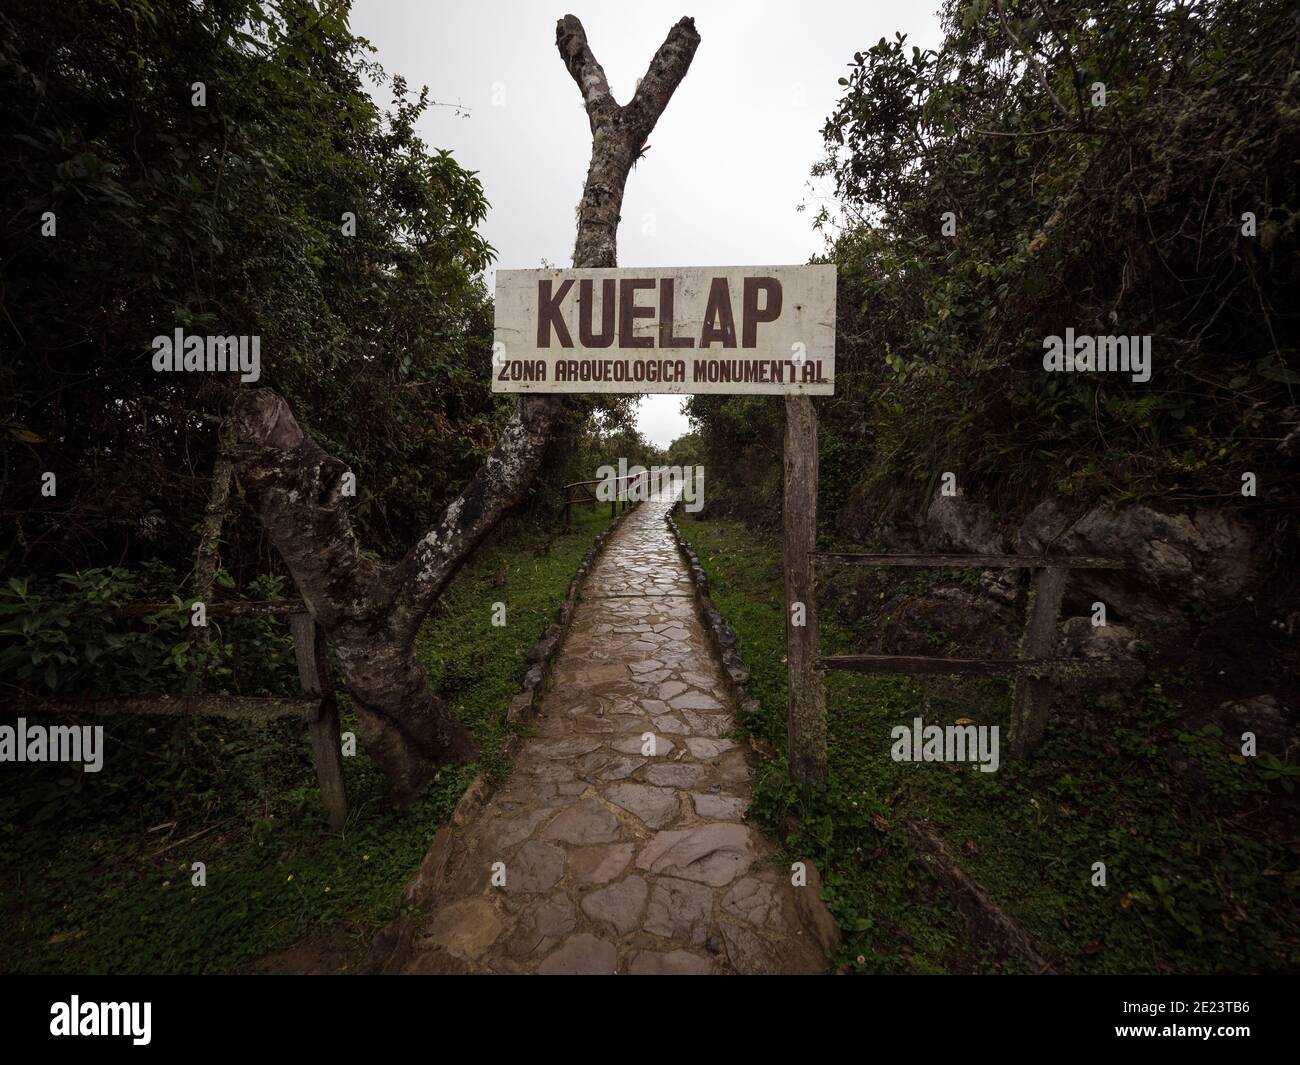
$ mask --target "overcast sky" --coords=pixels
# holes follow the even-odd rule
[[[503,269],[571,265],[576,214],[590,153],[590,133],[581,98],[555,48],[555,22],[566,13],[578,15],[618,102],[627,103],[655,51],[678,18],[690,13],[702,38],[689,72],[649,139],[651,147],[628,180],[619,235],[619,266],[695,266],[803,263],[823,245],[810,223],[820,190],[808,188],[809,170],[821,153],[820,128],[836,102],[851,54],[899,31],[921,48],[939,45],[938,0],[674,0],[561,0],[492,0],[486,3],[434,0],[355,0],[352,29],[372,42],[386,71],[404,75],[414,88],[428,84],[433,100],[456,107],[431,107],[418,130],[432,148],[451,149],[460,164],[479,173],[492,208],[483,227]],[[651,441],[661,447],[688,430],[679,396],[659,395],[642,399],[637,424]]]

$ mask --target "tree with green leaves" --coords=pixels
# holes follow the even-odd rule
[[[391,556],[481,463],[508,411],[487,390],[491,308],[480,276],[493,251],[476,231],[487,209],[480,182],[445,152],[427,150],[413,130],[431,100],[384,73],[347,26],[345,6],[222,0],[198,6],[179,2],[7,4],[0,27],[0,184],[6,191],[0,325],[5,399],[3,518],[15,531],[5,567],[53,568],[161,556],[181,565],[206,502],[220,425],[239,385],[228,377],[154,372],[150,340],[174,332],[260,336],[262,379],[305,415],[314,433],[357,472],[355,520],[376,552]],[[266,561],[244,526],[227,562],[255,573]],[[57,495],[41,495],[40,473],[57,476]],[[370,89],[393,98],[390,111],[375,104]]]
[[[1132,497],[1208,503],[1239,495],[1241,470],[1255,471],[1264,489],[1251,504],[1261,521],[1286,524],[1298,510],[1296,493],[1300,246],[1296,240],[1297,174],[1294,164],[1298,23],[1294,3],[1153,0],[1067,4],[1038,0],[950,0],[943,8],[944,41],[937,50],[918,49],[896,34],[851,55],[841,98],[823,128],[826,154],[813,170],[832,200],[817,216],[839,269],[837,395],[820,402],[823,504],[827,518],[853,504],[883,517],[909,518],[932,497],[940,471],[959,470],[964,488],[1012,513],[1051,495],[1078,507]],[[723,457],[745,448],[757,458],[780,436],[779,410],[738,397],[695,396],[688,407],[720,475],[711,482],[715,499],[725,494]],[[1121,374],[1045,374],[1042,339],[1069,328],[1085,333],[1152,336],[1154,367],[1150,383]],[[750,497],[756,481],[775,502],[775,480],[751,468],[739,493]]]
[[[367,750],[388,776],[395,800],[407,803],[443,762],[467,758],[472,751],[467,731],[442,711],[413,648],[419,627],[452,577],[505,512],[519,503],[536,472],[552,432],[567,408],[561,398],[522,395],[483,467],[409,551],[393,564],[380,563],[364,555],[348,515],[342,487],[349,470],[302,430],[285,399],[267,388],[241,393],[236,410],[236,448],[238,477],[253,508],[286,563],[313,616],[327,629],[337,651],[344,679],[356,705]],[[615,103],[578,19],[568,15],[557,24],[556,46],[583,95],[593,135],[592,159],[579,218],[574,264],[579,267],[616,266],[616,234],[624,187],[638,151],[688,69],[699,39],[689,18],[673,27],[627,106]]]
[[[490,394],[491,308],[480,276],[494,253],[476,230],[487,209],[480,182],[445,151],[430,151],[413,130],[432,100],[383,71],[348,25],[348,4],[281,0],[72,2],[56,5],[19,0],[0,13],[0,182],[5,194],[0,350],[4,350],[3,515],[14,545],[2,563],[8,572],[161,561],[182,573],[198,545],[197,585],[209,588],[220,561],[243,576],[285,565],[311,611],[331,634],[370,752],[388,775],[395,799],[407,802],[440,764],[472,755],[469,737],[438,705],[413,651],[414,634],[447,582],[505,511],[523,500],[552,439],[571,437],[595,403],[549,398],[506,399]],[[689,65],[698,37],[687,19],[673,29],[631,103],[615,104],[577,19],[561,21],[556,44],[583,93],[594,135],[592,188],[579,227],[578,265],[612,265],[621,192],[636,153]],[[230,374],[156,373],[154,337],[258,337],[262,362],[256,382]],[[232,473],[240,501],[228,523],[224,498]],[[370,90],[392,95],[388,110],[374,103]]]

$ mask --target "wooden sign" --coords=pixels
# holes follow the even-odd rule
[[[833,394],[834,374],[836,270],[835,265],[790,266],[535,270],[499,270],[496,275],[493,391],[551,393],[658,393]]]

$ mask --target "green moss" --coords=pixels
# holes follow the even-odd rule
[[[828,674],[826,681],[831,770],[830,785],[805,795],[791,784],[784,765],[786,686],[783,604],[779,543],[728,520],[696,521],[687,515],[680,527],[700,555],[716,605],[734,628],[762,708],[744,727],[772,744],[778,755],[758,771],[753,815],[795,858],[812,857],[824,871],[829,902],[847,937],[840,961],[855,969],[874,972],[989,971],[1005,967],[972,944],[965,923],[913,851],[900,826],[902,818],[927,818],[962,865],[1029,934],[1063,972],[1286,972],[1297,968],[1297,863],[1265,801],[1283,792],[1262,762],[1239,758],[1211,732],[1186,733],[1179,727],[1180,707],[1161,684],[1150,685],[1121,710],[1105,712],[1101,729],[1054,727],[1032,762],[1018,765],[1006,751],[1010,693],[1006,681]],[[889,756],[889,729],[918,715],[941,724],[963,717],[1001,728],[1003,759],[997,773],[981,773],[971,766],[895,763]],[[859,652],[872,634],[842,627],[833,611],[819,616],[824,654]],[[1092,887],[1092,863],[1106,863],[1107,887]]]
[[[104,770],[77,780],[61,766],[30,766],[8,776],[0,804],[0,888],[6,911],[0,935],[0,969],[28,973],[229,972],[308,937],[322,936],[360,948],[379,925],[396,915],[399,893],[469,782],[478,771],[501,772],[505,709],[527,669],[526,654],[562,603],[573,573],[609,515],[601,508],[575,514],[576,530],[562,536],[524,525],[507,525],[456,578],[422,632],[417,646],[441,697],[481,743],[480,763],[444,770],[406,815],[395,814],[384,800],[382,777],[362,751],[344,763],[351,813],[343,834],[328,833],[315,784],[306,730],[289,722],[260,726],[210,720],[161,726],[152,718],[110,724]],[[191,862],[205,862],[207,887],[191,887]],[[492,603],[506,604],[506,626],[491,626]],[[355,719],[345,706],[342,728],[355,731]]]

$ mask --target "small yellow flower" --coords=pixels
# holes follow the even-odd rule
[[[368,861],[369,859],[369,855],[365,853],[362,857],[363,862],[364,861]]]
[[[289,882],[294,880],[294,876],[293,874],[289,874],[286,879],[288,883]]]
[[[327,886],[324,887],[324,891],[327,893],[331,891],[331,887],[327,885]]]

